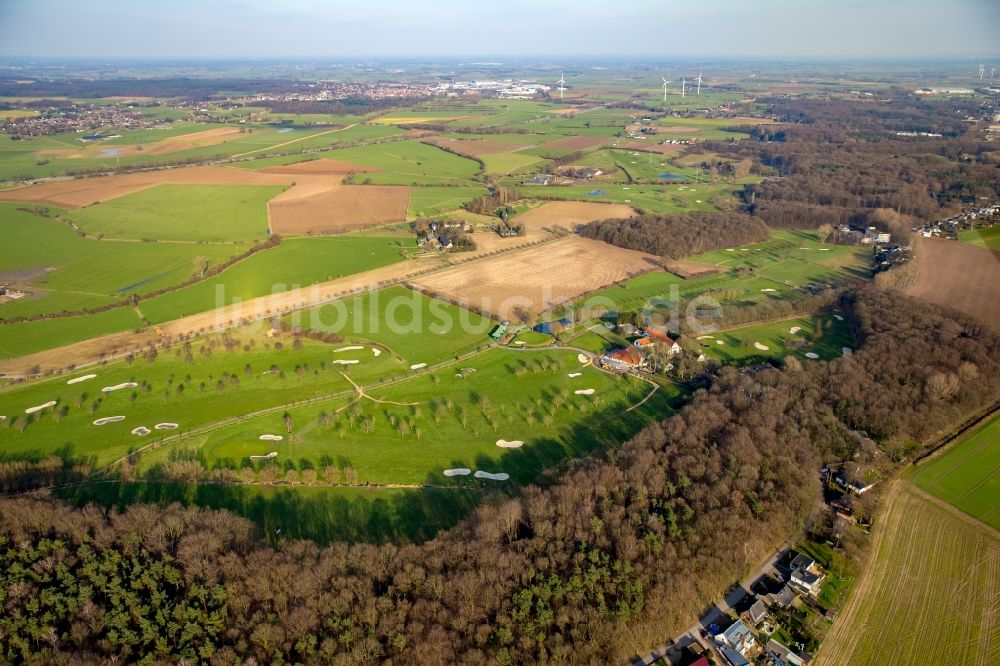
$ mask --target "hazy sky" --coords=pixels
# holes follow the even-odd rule
[[[596,0],[149,0],[0,0],[0,56],[226,58],[263,58],[390,56],[584,56],[621,55],[705,58],[731,56],[809,58],[923,58],[962,57],[983,58],[1000,53],[1000,0]]]

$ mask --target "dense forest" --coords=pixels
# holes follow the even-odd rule
[[[803,527],[818,502],[820,465],[851,459],[863,440],[854,430],[872,434],[894,461],[917,451],[918,441],[996,397],[1000,388],[1000,340],[969,319],[904,297],[867,290],[845,294],[840,304],[861,342],[853,357],[767,369],[722,368],[682,411],[648,427],[617,450],[600,457],[569,461],[539,482],[479,508],[458,526],[421,545],[334,545],[323,549],[310,542],[288,542],[275,549],[264,547],[251,523],[224,512],[137,505],[120,514],[91,507],[77,510],[45,497],[0,499],[0,660],[124,660],[187,660],[222,664],[271,662],[432,664],[439,663],[612,663],[658,641],[670,627],[680,628],[740,572]]]
[[[761,221],[747,215],[735,213],[714,213],[696,212],[667,216],[643,215],[623,220],[612,219],[592,222],[582,228],[581,235],[625,248],[647,252],[668,258],[675,259],[716,249],[764,241],[768,236],[768,229]]]
[[[892,91],[882,98],[865,102],[823,99],[763,100],[785,124],[778,130],[766,126],[750,129],[751,140],[735,144],[711,141],[709,147],[733,158],[749,158],[781,175],[749,188],[744,197],[748,210],[773,227],[798,227],[853,221],[876,208],[929,221],[982,197],[992,200],[1000,199],[1000,161],[990,145],[975,136],[975,125],[966,122],[965,117],[978,117],[982,110],[971,100],[964,102],[969,108],[955,108],[956,102],[922,100],[906,91]],[[903,137],[896,133],[918,131],[942,136]]]

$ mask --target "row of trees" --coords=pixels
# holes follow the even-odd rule
[[[994,398],[1000,388],[1000,340],[968,319],[898,296],[865,291],[846,295],[840,305],[863,341],[853,357],[752,373],[726,367],[677,414],[648,427],[618,450],[599,457],[569,461],[538,484],[490,500],[455,528],[422,545],[334,545],[324,548],[308,542],[288,542],[273,550],[261,544],[251,523],[223,512],[135,504],[120,514],[89,507],[79,510],[43,498],[0,499],[0,590],[4,591],[4,611],[0,616],[0,660],[57,660],[70,653],[81,659],[184,659],[215,663],[291,661],[318,663],[562,663],[612,663],[649,646],[699,613],[706,594],[721,592],[734,577],[801,527],[819,501],[818,470],[822,464],[852,459],[860,444],[854,428],[870,432],[897,459],[936,429]]]

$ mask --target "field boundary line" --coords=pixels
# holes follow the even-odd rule
[[[272,145],[267,147],[232,155],[231,158],[235,159],[251,155],[256,153],[283,147],[295,143],[327,134],[343,131],[351,128],[359,124],[355,122],[343,127],[325,131],[291,140],[286,142]]]
[[[954,505],[941,498],[936,496],[921,488],[916,484],[907,480],[900,481],[909,485],[909,490],[923,499],[943,509],[972,526],[986,533],[993,538],[1000,541],[1000,530],[963,511]]]

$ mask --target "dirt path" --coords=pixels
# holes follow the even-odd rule
[[[257,153],[272,150],[296,143],[305,140],[332,133],[343,131],[351,128],[357,125],[357,123],[353,123],[343,127],[314,134],[267,147],[230,156],[233,159],[243,157]]]

